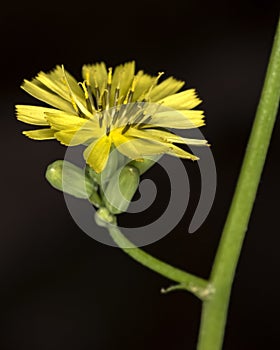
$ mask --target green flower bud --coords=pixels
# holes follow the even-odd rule
[[[103,199],[106,206],[112,214],[119,214],[127,210],[131,200],[137,189],[139,184],[139,179],[140,177],[138,169],[130,165],[127,165],[113,175],[105,189],[103,195]]]
[[[112,224],[116,223],[115,217],[111,214],[107,208],[103,207],[101,207],[95,214],[95,220],[97,224],[98,225],[102,227],[106,227],[108,224]]]
[[[61,160],[57,160],[49,165],[47,168],[45,176],[49,183],[55,188],[59,190],[69,194],[75,197],[80,198],[88,199],[89,197],[95,189],[91,179],[85,175],[84,170],[69,162]]]
[[[131,161],[129,164],[135,167],[139,170],[140,175],[141,175],[147,171],[149,169],[160,159],[162,155],[155,155],[153,156],[149,156],[149,157],[139,161],[135,160]]]

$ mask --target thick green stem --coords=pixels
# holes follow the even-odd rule
[[[180,284],[180,289],[184,289],[191,292],[200,298],[207,298],[211,292],[211,288],[208,284],[208,282],[196,276],[174,267],[155,258],[142,250],[143,249],[138,248],[128,241],[124,235],[120,231],[118,227],[114,225],[108,225],[108,229],[111,236],[114,241],[117,245],[123,249],[123,251],[135,260],[143,265],[165,277],[171,280]],[[130,248],[122,248],[124,246]]]
[[[203,308],[198,347],[199,350],[218,350],[222,348],[223,339],[231,288],[237,264],[253,206],[271,137],[272,132],[276,117],[279,103],[280,93],[280,20],[279,22],[272,50],[263,89],[257,111],[247,148],[237,185],[235,192],[214,263],[210,279],[210,281],[215,291],[211,298],[203,303]]]

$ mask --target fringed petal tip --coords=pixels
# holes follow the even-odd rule
[[[55,139],[55,130],[48,128],[46,129],[40,129],[27,131],[23,131],[22,134],[23,134],[29,138],[35,140],[44,140]]]

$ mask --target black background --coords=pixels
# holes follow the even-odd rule
[[[0,253],[1,303],[1,327],[0,348],[4,350],[86,349],[195,349],[201,304],[195,297],[182,291],[161,296],[159,288],[168,286],[170,282],[138,265],[117,249],[100,244],[81,232],[70,217],[61,194],[50,187],[44,178],[45,167],[52,161],[63,157],[65,149],[56,142],[34,142],[22,136],[20,131],[29,128],[14,118],[14,104],[19,103],[31,103],[35,101],[18,88],[25,77],[29,79],[41,70],[46,71],[61,63],[78,78],[82,64],[103,60],[112,66],[132,59],[136,59],[138,67],[152,74],[162,71],[187,81],[187,85],[196,87],[204,102],[202,106],[206,112],[207,124],[202,131],[212,145],[218,176],[217,196],[210,215],[199,231],[192,235],[185,234],[199,193],[195,164],[186,163],[192,183],[192,202],[185,216],[173,232],[160,241],[146,248],[149,252],[174,264],[204,277],[208,276],[235,184],[260,92],[279,11],[279,1],[267,0],[235,2],[181,1],[168,2],[143,0],[138,2],[79,1],[63,3],[58,2],[12,3],[1,4],[1,153],[2,222]],[[233,288],[224,349],[268,349],[276,347],[279,339],[279,230],[278,226],[279,200],[279,142],[280,132],[278,122],[273,138]],[[122,220],[132,220],[127,215]]]

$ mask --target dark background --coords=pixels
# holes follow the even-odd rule
[[[199,193],[199,185],[194,165],[187,163],[193,188],[190,208],[175,230],[160,241],[145,249],[163,259],[204,277],[208,276],[235,184],[260,92],[279,11],[279,2],[271,0],[222,2],[198,1],[153,1],[143,0],[139,2],[78,1],[65,3],[53,2],[11,2],[1,5],[1,144],[2,225],[0,250],[1,312],[1,327],[0,348],[4,350],[121,349],[195,349],[201,304],[193,295],[182,292],[160,295],[160,288],[168,286],[170,282],[137,264],[117,249],[100,244],[79,230],[70,217],[61,194],[50,187],[44,178],[45,167],[52,161],[63,157],[65,149],[56,142],[35,142],[23,137],[19,131],[30,128],[14,119],[14,105],[18,103],[34,103],[33,99],[20,90],[19,86],[24,78],[30,79],[40,70],[47,71],[57,64],[63,63],[78,78],[82,64],[103,60],[112,66],[135,58],[139,67],[152,74],[162,70],[183,80],[197,88],[204,101],[202,107],[206,111],[207,125],[202,131],[212,145],[218,176],[217,196],[210,215],[198,232],[192,235],[185,234]],[[269,153],[233,288],[224,349],[274,349],[279,341],[279,231],[278,227],[279,205],[279,122],[275,129]],[[121,219],[128,221],[132,218],[127,216]]]

